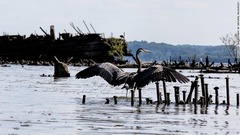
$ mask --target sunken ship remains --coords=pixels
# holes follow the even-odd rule
[[[102,62],[107,61],[111,62],[122,63],[126,62],[122,57],[128,55],[127,44],[123,36],[116,38],[112,37],[108,38],[103,37],[103,35],[99,33],[91,33],[85,34],[78,31],[78,34],[73,36],[71,33],[59,33],[59,35],[56,39],[55,34],[54,26],[52,24],[50,27],[50,35],[40,27],[44,34],[44,35],[31,34],[28,38],[24,35],[9,35],[5,34],[0,37],[0,61],[24,61],[28,60],[33,61],[49,61],[53,60],[54,56],[66,61],[70,59],[74,62],[80,62],[84,60],[91,60],[95,62]]]

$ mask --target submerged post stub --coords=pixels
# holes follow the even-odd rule
[[[148,106],[150,99],[149,98],[146,98],[146,103]]]
[[[117,104],[117,96],[113,96],[114,100],[114,104]]]
[[[109,104],[110,102],[110,101],[107,97],[105,103],[105,104]]]

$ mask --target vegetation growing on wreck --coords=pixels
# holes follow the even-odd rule
[[[127,44],[124,38],[118,38],[110,37],[112,38],[107,38],[105,42],[110,48],[109,52],[108,50],[108,55],[116,58],[118,62],[119,61],[124,61],[124,56],[128,54],[127,48]]]

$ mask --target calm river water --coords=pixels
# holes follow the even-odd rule
[[[239,74],[204,74],[205,82],[209,84],[209,94],[213,94],[213,101],[215,100],[213,87],[219,86],[219,101],[226,100],[226,82],[225,77],[229,76],[230,94],[230,106],[221,105],[217,106],[213,104],[206,108],[201,108],[199,104],[195,110],[194,105],[181,105],[177,106],[173,103],[168,106],[161,105],[159,106],[146,104],[144,99],[148,97],[156,100],[156,87],[154,83],[150,84],[142,90],[143,100],[143,105],[139,107],[137,101],[132,108],[130,99],[126,97],[126,90],[121,89],[121,86],[117,87],[112,87],[100,77],[94,77],[87,79],[75,79],[74,75],[86,67],[69,67],[71,77],[55,79],[52,77],[40,77],[41,74],[53,75],[54,69],[52,66],[30,66],[10,65],[10,67],[0,67],[0,134],[19,135],[25,135],[29,134],[40,135],[50,134],[65,135],[78,135],[113,134],[192,134],[198,135],[207,134],[211,135],[240,134],[240,118],[239,109],[236,105],[236,93],[240,91]],[[167,91],[171,93],[171,101],[175,102],[173,96],[174,91],[173,86],[180,86],[180,91],[186,90],[188,95],[190,88],[190,83],[185,84],[173,83],[167,83]],[[184,70],[182,73],[187,76],[194,76],[199,75],[198,71],[190,70]],[[118,96],[118,102],[115,106],[113,102],[113,96]],[[82,96],[86,94],[86,105],[82,104]],[[106,98],[110,98],[110,104],[104,104]],[[134,71],[137,69],[123,69],[127,71]],[[162,92],[162,86],[160,82],[160,89]],[[218,76],[221,79],[213,79]],[[189,79],[194,81],[194,78]]]

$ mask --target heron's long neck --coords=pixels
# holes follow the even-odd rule
[[[139,55],[138,51],[136,54],[136,61],[138,65],[138,69],[137,72],[138,74],[141,70],[142,65],[141,60],[140,60],[138,55]]]

